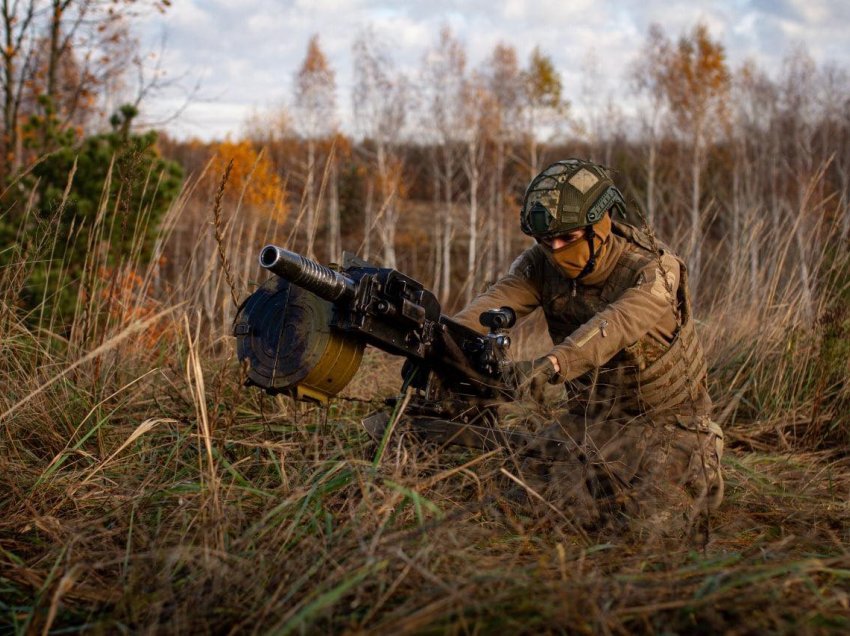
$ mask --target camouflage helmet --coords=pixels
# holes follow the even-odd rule
[[[521,212],[521,228],[524,233],[539,239],[552,237],[594,224],[601,220],[606,211],[613,208],[625,218],[625,202],[623,196],[615,186],[608,170],[603,166],[581,159],[567,159],[553,163],[536,176],[525,191]]]

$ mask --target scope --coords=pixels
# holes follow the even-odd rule
[[[516,313],[511,307],[503,306],[497,309],[490,309],[480,314],[479,321],[481,325],[489,328],[491,332],[495,332],[513,327],[516,322]]]

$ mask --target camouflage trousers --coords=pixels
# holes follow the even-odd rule
[[[630,520],[649,520],[661,527],[676,521],[690,522],[702,511],[716,509],[722,501],[724,488],[720,464],[723,452],[723,434],[719,426],[706,416],[680,416],[625,418],[621,420],[588,421],[583,417],[567,412],[545,416],[531,409],[523,409],[522,403],[512,403],[500,412],[502,424],[511,428],[522,426],[546,439],[559,441],[557,453],[547,458],[545,448],[540,449],[544,459],[527,459],[520,464],[523,480],[551,503],[570,512],[581,522],[592,524],[622,515]]]

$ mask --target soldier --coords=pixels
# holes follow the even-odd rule
[[[546,404],[560,409],[556,425],[548,427],[547,434],[567,438],[574,449],[568,460],[570,475],[552,480],[568,500],[594,506],[601,500],[623,503],[632,515],[669,517],[680,503],[691,516],[696,509],[717,508],[723,496],[723,483],[719,466],[723,448],[722,431],[710,418],[711,404],[706,385],[706,364],[691,316],[686,267],[680,258],[645,232],[611,218],[615,213],[626,219],[626,204],[605,167],[586,161],[570,159],[553,163],[532,180],[525,193],[521,211],[521,229],[538,243],[520,254],[505,275],[454,317],[458,322],[482,332],[478,317],[483,310],[508,305],[521,317],[541,306],[554,347],[537,360],[515,362],[508,368],[505,380],[539,400],[547,384],[562,384],[567,391],[562,402]]]

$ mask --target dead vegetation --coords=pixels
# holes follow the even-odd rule
[[[743,294],[736,281],[718,290],[699,321],[712,362],[713,391],[727,436],[726,501],[699,540],[613,526],[592,530],[578,530],[571,513],[533,497],[516,497],[521,478],[511,457],[392,443],[376,466],[374,447],[358,420],[396,390],[400,361],[373,352],[346,393],[325,409],[246,390],[227,335],[233,287],[253,278],[252,249],[277,232],[273,224],[214,213],[214,228],[200,233],[190,185],[168,213],[153,265],[126,262],[122,271],[107,273],[96,250],[87,265],[73,325],[61,332],[45,303],[27,314],[16,303],[23,275],[39,255],[22,251],[14,267],[4,269],[0,314],[2,395],[0,405],[0,632],[299,632],[415,633],[542,632],[611,633],[647,632],[828,633],[850,628],[850,520],[848,455],[847,250],[828,253],[813,267],[820,283],[816,323],[804,322],[794,285],[783,284],[781,262],[793,235],[774,237],[772,257],[763,257],[763,295]],[[517,340],[525,351],[537,344],[527,333]]]
[[[698,25],[675,41],[653,26],[629,76],[611,95],[563,96],[558,61],[536,47],[526,66],[511,43],[499,43],[479,69],[469,67],[464,43],[446,26],[424,53],[422,71],[408,77],[395,66],[392,48],[368,30],[357,33],[352,53],[357,137],[336,129],[334,72],[314,37],[295,82],[296,112],[261,113],[248,126],[247,139],[211,144],[160,139],[159,146],[193,175],[162,219],[153,210],[165,174],[143,169],[138,151],[121,158],[80,152],[93,129],[75,131],[95,115],[93,96],[115,100],[111,87],[133,48],[110,27],[125,11],[103,2],[109,14],[83,23],[78,40],[42,38],[44,25],[55,35],[98,3],[64,1],[72,10],[35,13],[36,2],[4,3],[7,67],[0,150],[0,634],[97,633],[846,633],[850,628],[850,233],[850,95],[845,68],[818,65],[802,50],[790,53],[776,78],[750,63],[734,70],[706,27]],[[582,528],[571,511],[535,495],[513,456],[427,447],[394,437],[380,456],[359,422],[398,390],[401,361],[372,351],[345,393],[324,409],[245,389],[229,335],[236,304],[258,284],[257,250],[270,241],[336,261],[343,248],[403,269],[452,302],[467,298],[506,268],[522,245],[516,225],[517,196],[545,162],[570,156],[595,158],[621,170],[615,177],[663,237],[690,259],[699,330],[707,347],[716,417],[726,430],[726,502],[686,536],[621,523]],[[116,64],[63,88],[39,57],[75,64],[107,37]],[[547,347],[538,315],[514,337],[516,357],[540,355]],[[60,149],[74,168],[49,175],[58,200],[39,199],[39,165]],[[93,214],[74,216],[87,163],[109,170],[89,194]],[[115,124],[125,143],[136,108],[125,106]],[[575,130],[574,140],[558,133],[546,149],[541,142],[548,127]],[[581,63],[589,87],[599,80],[596,64]],[[22,123],[34,117],[35,137],[24,143]],[[157,224],[152,247],[142,239]]]

